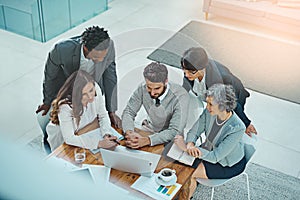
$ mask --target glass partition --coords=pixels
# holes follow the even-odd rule
[[[0,28],[3,29],[7,29],[5,27],[4,12],[4,6],[2,5],[0,5]]]
[[[47,41],[73,27],[93,17],[106,10],[107,10],[107,0],[21,0],[0,0],[0,28],[37,40],[43,42]]]
[[[82,0],[74,0],[70,1],[70,16],[71,22],[70,22],[73,27],[101,13],[106,10],[107,10],[107,1],[92,0],[86,1],[85,0],[84,9],[83,9],[82,5]]]
[[[56,36],[57,35],[62,33],[71,28],[70,19],[69,0],[41,0],[42,17],[43,17],[44,35],[46,41]],[[81,3],[83,2],[85,1],[81,1]]]
[[[0,27],[3,28],[9,31],[28,37],[33,38],[34,33],[33,32],[33,20],[32,18],[30,4],[34,3],[36,1],[34,0],[26,0],[22,3],[19,2],[21,1],[13,0],[0,0],[0,3],[2,12],[1,21],[3,22],[3,26]]]

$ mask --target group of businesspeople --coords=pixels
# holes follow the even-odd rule
[[[243,134],[250,135],[257,132],[244,111],[246,100],[250,95],[244,87],[240,80],[230,72],[228,68],[208,57],[204,49],[200,47],[193,47],[185,51],[181,59],[181,66],[184,73],[183,86],[168,81],[168,71],[166,66],[160,63],[152,62],[145,67],[143,73],[145,81],[138,86],[129,99],[121,117],[116,115],[117,107],[117,90],[118,86],[115,57],[115,50],[113,41],[109,36],[106,30],[97,26],[88,27],[80,36],[57,43],[49,53],[44,70],[43,93],[43,102],[36,111],[40,125],[44,134],[44,143],[53,150],[64,142],[71,145],[92,149],[102,148],[113,149],[118,145],[116,137],[110,135],[111,124],[117,128],[122,128],[126,139],[126,146],[137,149],[147,145],[151,146],[173,142],[189,154],[197,158],[192,166],[196,169],[192,177],[188,193],[190,199],[196,188],[196,178],[229,178],[235,176],[243,171],[246,164],[242,139]],[[186,139],[183,136],[189,113],[190,93],[194,94],[200,102],[206,102],[206,107],[187,134]],[[149,132],[149,136],[143,136],[134,131],[136,117],[142,105],[146,111],[148,116],[142,123],[142,127]],[[199,146],[195,146],[197,140],[204,131],[207,139]]]

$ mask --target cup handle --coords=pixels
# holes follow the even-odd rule
[[[162,179],[161,174],[158,174],[157,178],[161,180],[163,180],[163,177]]]

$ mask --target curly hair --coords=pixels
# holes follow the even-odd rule
[[[82,115],[83,111],[83,106],[81,101],[82,99],[82,91],[85,86],[90,82],[94,83],[95,84],[94,80],[91,75],[89,75],[86,71],[80,70],[78,70],[71,74],[69,77],[60,89],[57,95],[56,99],[53,100],[52,105],[53,109],[50,114],[52,124],[53,123],[59,125],[59,118],[58,120],[59,109],[62,104],[67,104],[72,108],[73,112],[73,116],[76,120],[77,125],[79,124],[80,120],[80,116]]]
[[[143,73],[144,77],[145,78],[152,82],[158,83],[159,82],[165,83],[168,77],[168,71],[166,66],[160,63],[156,62],[153,62],[146,66]]]
[[[94,49],[98,51],[102,51],[107,49],[109,45],[110,39],[110,38],[106,30],[103,29],[105,28],[101,28],[98,26],[87,27],[86,30],[82,33],[81,37],[81,41],[84,46],[89,50],[87,51],[91,51]]]
[[[207,91],[206,96],[208,97],[212,97],[214,103],[218,104],[220,112],[225,110],[228,112],[232,111],[236,107],[237,103],[237,99],[235,95],[234,89],[233,89],[232,85],[226,85],[218,83],[211,86]]]

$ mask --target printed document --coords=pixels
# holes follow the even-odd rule
[[[171,200],[179,190],[180,189],[182,185],[178,183],[173,184],[175,185],[167,186],[163,186],[159,184],[155,181],[155,176],[156,178],[157,174],[155,174],[150,177],[141,176],[130,186],[133,188],[155,199],[158,199]]]
[[[167,152],[167,156],[173,159],[178,160],[178,161],[187,165],[192,166],[193,163],[195,159],[196,158],[190,155],[186,152],[182,150],[174,143],[173,144],[168,153]]]

